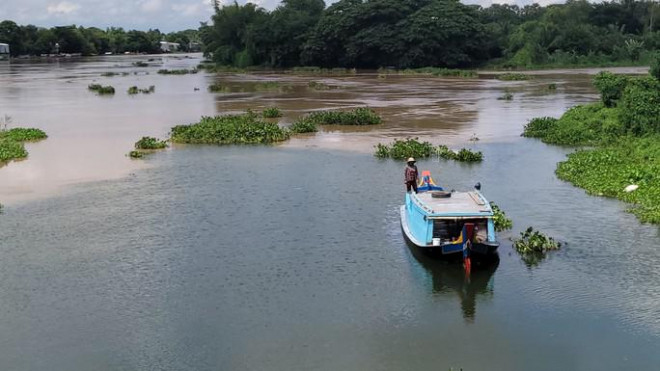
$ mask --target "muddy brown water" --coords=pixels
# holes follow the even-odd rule
[[[156,73],[159,68],[193,68],[201,58],[195,56],[101,57],[83,60],[23,61],[0,64],[0,114],[11,115],[14,125],[40,127],[49,134],[48,140],[27,145],[31,157],[0,168],[0,202],[6,205],[0,223],[0,368],[10,370],[162,369],[166,370],[257,369],[398,370],[402,369],[527,370],[655,370],[660,363],[660,232],[656,226],[640,224],[621,202],[592,197],[554,177],[555,164],[572,150],[518,137],[523,125],[533,116],[556,116],[572,105],[598,99],[589,82],[593,71],[574,70],[537,73],[530,81],[502,82],[489,77],[466,80],[363,74],[352,76],[293,76],[284,74],[163,76]],[[399,226],[398,208],[403,198],[401,163],[374,159],[372,145],[408,136],[483,151],[485,162],[471,165],[429,159],[418,163],[449,188],[465,189],[480,181],[485,195],[499,204],[514,220],[514,231],[501,233],[500,261],[479,267],[467,279],[459,266],[429,258],[404,243]],[[172,125],[196,122],[200,116],[277,106],[284,109],[283,126],[309,110],[356,107],[369,105],[384,116],[384,125],[367,128],[330,128],[274,146],[179,146],[135,162],[124,156],[143,135],[165,137]],[[527,267],[513,251],[509,238],[531,225],[568,244],[536,267]],[[86,90],[91,82],[115,85],[114,97],[99,97]],[[157,87],[154,94],[129,97],[125,92],[131,85]],[[213,81],[227,86],[225,93],[208,93],[205,88]],[[312,79],[334,88],[320,91],[307,87]],[[147,68],[136,68],[131,63],[155,58]],[[512,101],[497,100],[506,90],[515,94]],[[100,77],[110,72],[128,72],[126,76]],[[267,80],[280,82],[277,88],[266,87]]]

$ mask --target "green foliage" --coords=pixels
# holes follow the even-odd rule
[[[141,89],[136,86],[133,86],[128,89],[128,94],[130,95],[134,95],[139,93],[146,94],[150,94],[154,92],[155,92],[155,85],[154,87],[153,85],[146,89]]]
[[[163,149],[168,147],[167,142],[153,137],[143,137],[138,141],[136,142],[134,146],[136,150],[150,150]]]
[[[658,80],[660,80],[660,52],[656,52],[651,62],[650,69],[650,75],[654,77]]]
[[[28,152],[25,149],[23,143],[8,139],[0,137],[0,163],[6,162],[11,160],[25,158],[28,156]]]
[[[289,126],[288,130],[292,133],[296,134],[303,133],[309,133],[318,131],[317,125],[313,121],[306,117],[302,117],[297,120]]]
[[[498,80],[507,81],[520,81],[529,80],[530,76],[525,74],[515,73],[506,73],[502,74],[496,76]]]
[[[171,141],[177,143],[212,144],[256,144],[260,143],[265,144],[282,141],[288,139],[288,132],[282,129],[276,124],[258,120],[256,115],[252,113],[247,113],[242,115],[230,115],[210,117],[203,117],[199,123],[188,125],[179,125],[172,128],[171,133]]]
[[[342,68],[338,67],[332,68],[323,68],[319,67],[307,66],[302,67],[298,66],[299,67],[294,67],[287,72],[298,75],[311,75],[318,76],[329,75],[333,76],[340,75],[354,75],[357,73],[357,69]]]
[[[497,98],[498,100],[502,100],[509,101],[513,100],[514,96],[512,93],[507,91],[505,94]]]
[[[555,91],[557,89],[557,85],[554,83],[552,83],[548,85],[547,89],[551,91]]]
[[[265,118],[277,118],[282,116],[283,115],[280,109],[276,107],[267,107],[267,108],[263,110],[262,115]]]
[[[473,70],[451,69],[447,68],[427,67],[422,68],[406,69],[400,70],[383,68],[379,68],[378,71],[379,75],[395,74],[402,75],[420,75],[440,77],[451,77],[470,78],[474,78],[478,77],[478,73]]]
[[[439,157],[445,159],[458,161],[463,162],[481,162],[483,159],[483,153],[479,151],[475,152],[465,148],[460,149],[457,153],[444,145],[441,145],[436,148],[436,152]]]
[[[513,226],[512,220],[506,217],[505,212],[500,209],[498,205],[491,201],[490,205],[493,212],[493,219],[495,230],[498,232],[511,229]]]
[[[128,152],[128,156],[133,159],[140,159],[144,157],[145,155],[145,153],[141,151],[135,150]]]
[[[208,86],[208,91],[211,92],[230,92],[231,90],[228,86],[220,84],[221,83],[214,83]]]
[[[575,106],[569,109],[559,120],[547,117],[533,119],[526,125],[522,136],[539,138],[546,143],[564,145],[591,145],[606,141],[624,133],[625,129],[619,121],[617,109],[606,107],[600,103]]]
[[[308,87],[311,89],[316,90],[330,90],[331,88],[332,87],[324,83],[315,81],[311,81],[308,83]]]
[[[198,73],[198,69],[171,69],[173,70],[167,69],[161,69],[156,73],[164,75],[181,75],[194,74]]]
[[[13,128],[8,130],[0,130],[0,139],[5,139],[19,142],[32,141],[42,140],[47,138],[46,134],[43,130],[34,128]]]
[[[628,84],[619,103],[619,119],[627,130],[637,135],[642,135],[652,133],[660,133],[660,81],[653,77],[649,76],[631,79]]]
[[[375,146],[376,150],[374,156],[381,158],[392,158],[398,160],[406,159],[410,157],[413,157],[417,159],[422,158],[427,158],[433,155],[434,151],[434,146],[430,143],[425,141],[421,142],[416,138],[409,138],[405,140],[396,139],[391,145],[378,144]]]
[[[540,232],[535,230],[531,226],[524,231],[520,233],[520,238],[514,240],[513,247],[518,252],[525,263],[529,266],[534,266],[544,260],[547,252],[560,249],[561,243],[556,241],[551,237],[549,237]]]
[[[133,64],[132,65],[136,67],[148,67],[149,65],[148,63],[141,61],[136,61],[138,62],[133,62]]]
[[[654,135],[641,138],[629,136],[607,145],[595,149],[578,151],[569,155],[567,161],[559,163],[556,172],[558,177],[586,190],[589,194],[615,198],[631,203],[635,205],[631,210],[641,221],[660,224],[660,136]],[[637,190],[630,192],[625,192],[626,187],[633,184],[640,186]]]
[[[95,91],[97,94],[102,95],[114,95],[115,93],[115,88],[112,86],[105,86],[98,84],[90,84],[87,88],[91,91]]]
[[[318,111],[310,113],[307,117],[311,121],[318,125],[373,125],[380,124],[382,121],[381,117],[373,110],[365,107],[361,107],[350,111]]]
[[[624,90],[628,84],[629,78],[623,75],[617,75],[606,71],[602,71],[596,75],[593,81],[594,85],[601,95],[601,100],[606,107],[614,107],[622,95]]]

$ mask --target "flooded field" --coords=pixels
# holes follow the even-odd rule
[[[0,65],[0,113],[12,116],[14,125],[42,127],[50,136],[46,141],[28,145],[29,159],[0,167],[0,201],[7,206],[0,220],[0,368],[10,370],[162,369],[167,370],[310,370],[654,370],[660,363],[660,228],[639,223],[620,202],[590,196],[554,177],[555,164],[572,150],[518,137],[525,122],[534,116],[557,116],[574,104],[596,100],[589,76],[572,70],[538,74],[530,81],[503,82],[490,78],[463,80],[366,74],[329,77],[294,76],[281,74],[159,76],[159,68],[193,68],[200,57],[155,57],[148,68],[133,67],[132,62],[152,57],[105,57],[85,61],[23,62]],[[476,269],[468,280],[459,266],[429,259],[404,243],[398,220],[398,207],[403,201],[402,164],[372,157],[373,144],[408,137],[484,151],[484,163],[469,165],[432,159],[418,163],[451,189],[468,188],[480,181],[485,195],[499,204],[514,221],[514,231],[501,233],[500,261]],[[172,125],[196,122],[200,116],[277,106],[284,110],[283,125],[310,110],[369,105],[383,115],[384,125],[366,129],[325,131],[274,146],[179,146],[136,162],[125,157],[135,141],[145,135],[165,137]],[[568,244],[537,267],[527,268],[512,249],[509,239],[531,225]],[[100,97],[86,90],[91,82],[115,85],[114,97]],[[154,94],[130,97],[125,91],[132,85],[157,87]],[[208,93],[206,87],[213,82],[227,86],[223,93]],[[319,81],[333,87],[327,90],[309,89],[308,81]],[[128,76],[100,77],[104,72],[129,72]],[[512,101],[498,100],[507,90],[515,95]]]

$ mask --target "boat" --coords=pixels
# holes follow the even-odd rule
[[[457,256],[462,257],[466,265],[470,265],[470,257],[486,257],[495,255],[499,244],[496,238],[493,217],[493,212],[489,202],[480,192],[480,184],[476,185],[474,190],[461,192],[457,191],[446,192],[443,188],[435,183],[429,171],[424,171],[418,186],[418,193],[407,192],[405,196],[405,204],[400,207],[401,226],[407,240],[420,249],[430,253],[448,256]]]

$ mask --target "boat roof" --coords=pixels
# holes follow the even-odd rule
[[[493,215],[492,210],[489,203],[481,193],[477,191],[471,191],[467,192],[452,192],[451,197],[441,198],[432,198],[432,192],[424,192],[416,194],[412,194],[410,197],[432,217],[463,217],[467,216],[476,217],[485,217]]]

